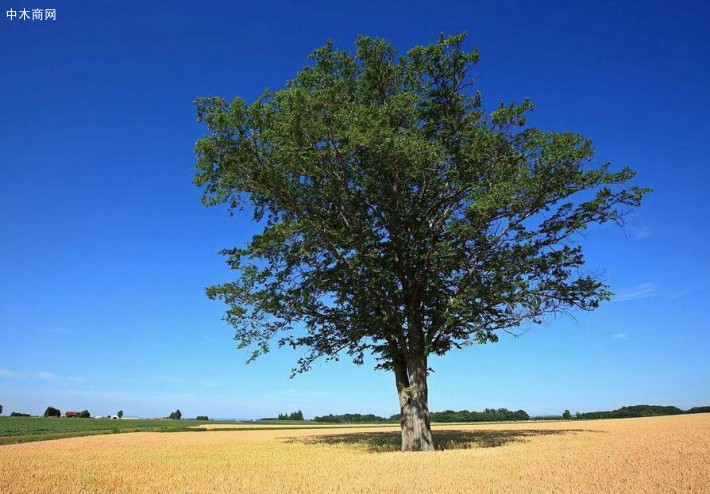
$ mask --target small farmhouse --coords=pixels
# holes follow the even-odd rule
[[[65,417],[70,418],[74,417],[77,418],[81,417],[81,412],[72,411],[68,411],[65,413]]]

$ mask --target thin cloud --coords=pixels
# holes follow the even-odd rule
[[[627,333],[622,332],[620,333],[615,333],[610,336],[611,339],[616,340],[626,339],[627,335]]]
[[[644,225],[633,225],[629,227],[629,230],[634,239],[638,240],[642,240],[650,237],[654,230],[650,226]]]
[[[642,299],[651,298],[662,298],[674,300],[688,295],[697,290],[687,288],[672,290],[659,288],[655,283],[649,282],[644,282],[635,286],[618,289],[612,299],[613,302],[625,302]]]
[[[192,402],[199,401],[200,397],[193,393],[178,393],[156,394],[140,394],[118,391],[77,390],[62,390],[63,394],[86,398],[94,398],[107,399],[117,401],[143,402],[147,401],[166,402]]]
[[[618,291],[613,298],[614,301],[619,302],[624,302],[646,298],[661,296],[655,284],[650,282],[645,282],[633,287],[622,288]]]
[[[35,377],[41,379],[58,380],[62,381],[81,382],[85,382],[86,378],[79,376],[64,376],[58,375],[54,373],[48,372],[39,372],[35,374],[30,374],[30,377]]]
[[[52,372],[42,371],[37,372],[35,371],[26,372],[14,371],[6,369],[0,369],[0,377],[8,377],[18,379],[28,379],[53,380],[75,382],[86,382],[86,378],[79,376],[66,376],[58,375]]]
[[[671,291],[673,292],[664,293],[663,296],[667,297],[671,299],[677,299],[693,293],[697,290],[693,289],[680,289],[682,290]]]

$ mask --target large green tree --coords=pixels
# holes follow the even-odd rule
[[[263,229],[245,245],[222,251],[238,276],[234,281],[207,288],[208,297],[228,303],[226,319],[236,330],[235,340],[258,355],[267,351],[271,342],[309,349],[294,370],[306,372],[316,358],[335,359],[347,354],[358,364],[370,353],[380,369],[393,371],[401,406],[402,450],[432,450],[428,408],[428,357],[470,344],[497,341],[499,331],[516,331],[549,316],[575,309],[592,310],[611,295],[601,280],[583,270],[584,260],[578,234],[592,224],[621,221],[625,213],[639,204],[646,189],[623,186],[635,175],[629,167],[612,172],[609,163],[596,164],[591,140],[573,132],[551,132],[527,126],[526,115],[533,105],[527,100],[519,104],[502,104],[491,112],[484,109],[470,70],[479,60],[478,50],[464,50],[465,35],[454,35],[400,54],[385,40],[359,36],[353,54],[327,44],[310,55],[311,62],[280,90],[266,91],[253,102],[212,97],[196,99],[197,117],[210,131],[196,143],[196,184],[203,188],[204,205],[228,204],[229,209],[248,212]]]

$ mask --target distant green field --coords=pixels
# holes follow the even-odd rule
[[[171,432],[186,431],[205,422],[191,420],[187,421],[167,420],[127,420],[64,418],[50,418],[0,417],[0,445],[15,443],[90,435],[130,432]]]
[[[216,426],[212,431],[269,430],[314,429],[351,427],[356,428],[378,427],[384,424],[327,424],[304,421],[250,421],[246,422],[234,421],[208,421],[156,419],[142,419],[138,420],[128,419],[99,419],[23,417],[0,417],[0,445],[102,434],[137,432],[208,432],[204,429],[195,428],[203,424],[225,425],[224,429]],[[234,427],[241,425],[245,427]]]

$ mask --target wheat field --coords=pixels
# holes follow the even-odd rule
[[[337,428],[318,430],[258,430],[163,433],[129,433],[0,446],[0,492],[4,494],[39,493],[396,493],[408,491],[419,493],[628,493],[710,493],[710,414],[634,419],[435,427],[435,439],[442,450],[429,453],[396,453],[398,431],[392,427],[359,429]]]

